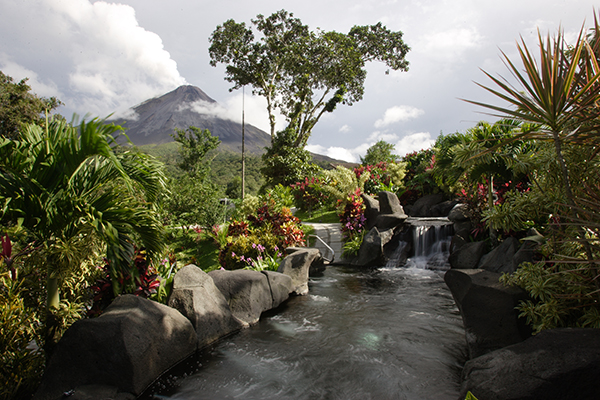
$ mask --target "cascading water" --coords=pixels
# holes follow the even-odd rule
[[[205,350],[153,386],[141,399],[378,399],[457,399],[459,394],[460,371],[466,354],[462,321],[451,295],[443,282],[443,273],[438,265],[426,265],[424,260],[436,261],[447,249],[447,228],[440,224],[432,229],[420,223],[415,231],[414,255],[402,267],[387,265],[370,271],[344,266],[329,266],[321,277],[311,277],[309,295],[291,298],[274,313],[263,315],[259,323]]]
[[[414,255],[409,260],[408,266],[419,268],[438,269],[444,270],[449,268],[448,260],[449,254],[450,244],[453,232],[453,225],[444,222],[439,219],[434,220],[428,219],[415,219],[413,229],[413,241]]]

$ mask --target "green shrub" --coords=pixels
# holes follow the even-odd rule
[[[24,293],[26,289],[23,279],[19,279],[18,274],[12,279],[10,272],[1,272],[0,277],[0,325],[2,333],[0,337],[0,398],[6,399],[17,398],[26,398],[34,392],[41,378],[43,371],[45,359],[43,351],[38,346],[41,342],[40,331],[39,327],[41,323],[37,309],[27,306],[24,300]]]

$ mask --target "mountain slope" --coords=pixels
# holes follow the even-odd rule
[[[148,100],[132,108],[135,117],[128,119],[116,119],[112,121],[124,127],[129,138],[135,145],[160,144],[174,141],[170,135],[174,133],[174,128],[186,129],[190,126],[195,126],[202,129],[208,129],[215,136],[219,137],[221,141],[220,149],[241,152],[241,144],[242,128],[241,124],[203,112],[212,105],[216,105],[216,101],[211,98],[200,89],[193,86],[181,86],[173,91],[159,97]],[[245,124],[245,143],[246,149],[249,153],[262,154],[265,146],[270,145],[270,136],[263,131],[249,124]]]

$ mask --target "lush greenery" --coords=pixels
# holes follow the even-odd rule
[[[49,116],[59,101],[32,96],[25,80],[17,83],[3,73],[0,77],[0,218],[2,250],[0,268],[0,310],[1,342],[0,389],[1,398],[27,398],[35,388],[54,344],[75,320],[99,316],[115,297],[127,292],[166,303],[176,270],[190,261],[207,271],[216,268],[277,269],[287,247],[305,245],[306,232],[297,216],[320,221],[334,218],[342,224],[345,257],[355,257],[366,232],[364,196],[375,196],[382,191],[395,192],[405,207],[427,194],[436,194],[468,204],[474,229],[468,234],[472,240],[484,240],[490,249],[509,236],[539,243],[533,263],[525,263],[513,274],[502,277],[506,284],[522,286],[532,298],[518,307],[536,331],[561,326],[600,327],[600,165],[599,152],[600,108],[600,27],[596,21],[589,34],[583,30],[573,45],[567,44],[561,31],[554,37],[539,37],[537,57],[522,41],[517,47],[522,67],[504,55],[507,67],[521,87],[512,87],[504,79],[490,75],[494,87],[481,86],[509,105],[501,106],[473,101],[501,118],[493,123],[482,121],[468,130],[439,136],[432,148],[397,157],[393,145],[380,140],[370,148],[358,167],[325,170],[313,163],[304,148],[312,127],[324,112],[331,112],[339,102],[349,104],[362,98],[365,62],[379,59],[395,69],[406,69],[406,50],[399,32],[391,32],[381,25],[354,28],[347,34],[310,30],[283,10],[267,18],[260,16],[252,22],[262,36],[255,42],[253,31],[231,20],[216,29],[211,38],[211,63],[227,63],[227,78],[236,88],[248,84],[267,99],[271,117],[276,108],[286,116],[289,126],[279,133],[272,131],[273,141],[265,156],[247,156],[249,196],[239,199],[239,155],[217,152],[218,139],[195,127],[175,131],[173,144],[146,149],[158,157],[116,143],[120,128],[97,119],[68,123],[60,116]]]
[[[21,128],[25,125],[31,123],[36,123],[39,125],[43,125],[45,121],[45,116],[60,105],[60,101],[53,97],[47,99],[36,96],[30,92],[31,89],[27,83],[27,78],[15,83],[13,78],[0,71],[0,137],[13,138],[17,137]]]
[[[402,32],[392,32],[380,23],[370,26],[355,26],[346,34],[331,31],[327,32],[319,29],[312,31],[291,13],[281,10],[268,17],[260,15],[251,21],[256,31],[242,23],[238,23],[231,19],[216,28],[210,38],[209,53],[213,67],[220,63],[226,64],[226,80],[233,83],[232,90],[248,85],[253,86],[253,93],[265,97],[270,121],[272,142],[275,138],[275,110],[286,117],[289,129],[295,132],[293,147],[304,148],[314,126],[324,113],[333,111],[339,103],[350,105],[362,99],[366,74],[365,63],[371,61],[381,61],[393,70],[408,70],[408,64],[405,57],[410,48],[402,41]]]
[[[0,187],[1,221],[7,235],[3,238],[2,271],[5,284],[1,288],[9,303],[19,307],[18,314],[23,319],[22,324],[33,329],[40,356],[52,351],[54,344],[70,324],[84,315],[89,304],[88,288],[97,275],[94,265],[104,256],[108,264],[107,272],[113,281],[114,294],[121,292],[118,277],[126,273],[137,276],[130,263],[134,250],[134,242],[143,246],[151,259],[157,259],[164,250],[163,230],[158,211],[158,196],[165,186],[165,179],[159,164],[146,155],[120,149],[113,137],[118,128],[98,120],[83,122],[76,126],[57,118],[49,121],[44,128],[37,125],[27,125],[20,129],[17,139],[0,138]],[[17,351],[7,357],[20,357]]]
[[[211,65],[226,64],[225,79],[233,84],[231,91],[249,85],[253,87],[253,93],[265,98],[271,129],[271,145],[263,157],[264,167],[262,171],[267,180],[267,188],[279,184],[290,185],[316,173],[308,153],[304,150],[313,128],[324,114],[333,112],[338,104],[352,105],[363,98],[367,61],[381,61],[393,70],[408,70],[408,62],[404,59],[410,48],[402,41],[402,32],[392,32],[380,23],[370,26],[355,26],[346,34],[333,31],[311,30],[292,14],[282,9],[267,17],[259,14],[252,22],[252,28],[231,19],[216,28],[210,38],[209,52],[211,59]],[[275,131],[275,114],[278,110],[286,119],[287,127],[279,132]]]

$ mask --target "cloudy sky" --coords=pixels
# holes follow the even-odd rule
[[[41,96],[56,96],[66,104],[59,111],[69,118],[73,113],[104,117],[111,113],[120,113],[148,98],[161,95],[183,84],[198,86],[220,104],[219,112],[241,120],[242,92],[228,92],[230,85],[224,79],[224,66],[210,67],[208,54],[208,38],[216,26],[231,18],[248,23],[258,14],[267,15],[284,8],[313,28],[347,33],[353,25],[371,25],[380,21],[391,30],[400,30],[411,49],[407,57],[410,63],[410,72],[391,72],[387,76],[384,65],[369,63],[364,99],[350,107],[344,105],[322,118],[313,131],[308,150],[350,161],[357,161],[371,145],[381,139],[394,144],[399,155],[430,146],[439,134],[466,130],[482,119],[493,120],[475,107],[458,99],[498,102],[472,82],[489,83],[481,69],[496,75],[508,76],[500,56],[500,49],[516,60],[515,43],[521,35],[528,44],[535,45],[538,27],[543,34],[554,34],[561,25],[568,37],[575,37],[584,23],[589,27],[593,21],[594,1],[590,0],[310,0],[299,1],[275,0],[123,0],[116,2],[84,0],[1,0],[0,5],[0,70],[18,80],[27,77],[34,91]],[[268,122],[262,100],[245,95],[245,120],[268,132]],[[285,121],[280,119],[277,126],[282,127]]]

